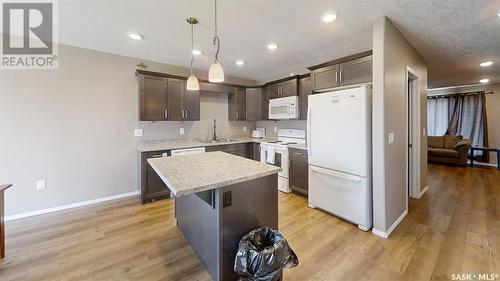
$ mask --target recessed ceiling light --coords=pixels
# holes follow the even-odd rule
[[[486,61],[481,63],[480,62],[480,66],[484,67],[491,66],[493,63],[493,61]]]
[[[238,60],[237,59],[236,64],[240,66],[244,65],[244,61],[242,60]]]
[[[130,33],[128,34],[131,39],[136,40],[142,40],[143,38],[143,36],[139,34],[135,33]]]
[[[491,80],[487,78],[485,78],[480,80],[479,81],[479,82],[485,84],[483,83],[487,83]]]
[[[193,55],[200,55],[203,53],[201,51],[197,49],[193,49],[192,52]]]
[[[323,17],[323,21],[327,23],[333,22],[336,18],[336,14],[328,14]]]
[[[277,45],[273,43],[269,44],[268,43],[267,47],[269,50],[273,50],[277,49]]]

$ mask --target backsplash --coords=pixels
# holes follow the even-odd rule
[[[200,96],[200,121],[178,121],[138,122],[138,128],[143,130],[143,136],[137,139],[141,141],[156,140],[190,139],[195,140],[207,140],[212,138],[212,134],[213,119],[217,119],[217,136],[221,138],[231,138],[245,136],[250,136],[252,131],[255,127],[255,121],[228,121],[228,94],[212,92],[202,92]],[[184,133],[182,136],[180,133],[181,128],[184,128]],[[244,130],[245,125],[247,130]]]
[[[257,121],[256,123],[256,127],[261,128],[265,128],[266,130],[266,136],[269,137],[277,137],[277,132],[274,131],[276,126],[276,129],[295,129],[306,130],[307,125],[307,121],[303,120],[281,120],[279,121]]]

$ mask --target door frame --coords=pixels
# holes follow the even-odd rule
[[[406,208],[408,211],[408,197],[420,199],[420,187],[421,153],[421,137],[420,133],[421,121],[421,108],[419,82],[420,77],[418,76],[417,72],[407,65],[405,73],[405,82],[406,128],[406,147],[405,151],[406,159],[405,161],[406,165],[405,189],[406,195]],[[411,153],[411,164],[409,160],[408,146],[410,142],[410,129],[411,131],[411,142],[412,146]],[[407,127],[410,122],[408,109],[411,108],[411,121],[410,128]]]

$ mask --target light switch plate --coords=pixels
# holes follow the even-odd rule
[[[182,135],[184,135],[185,132],[184,128],[180,128],[179,134]]]
[[[134,136],[137,137],[142,137],[143,135],[143,130],[141,129],[134,129]]]
[[[426,136],[426,128],[423,128],[423,136]]]
[[[394,133],[389,133],[388,136],[388,143],[390,144],[394,144],[395,142],[395,137]]]
[[[243,131],[246,132],[247,130],[247,126],[243,126]]]
[[[45,189],[46,186],[45,181],[46,180],[37,180],[36,183],[36,190],[41,190]]]

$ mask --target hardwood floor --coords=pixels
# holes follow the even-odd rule
[[[360,231],[357,227],[320,211],[307,208],[307,200],[297,196],[280,193],[280,229],[298,256],[300,263],[298,267],[285,271],[285,280],[451,280],[451,273],[487,273],[500,274],[500,266],[497,259],[500,244],[500,171],[495,169],[459,168],[432,165],[429,169],[430,190],[419,200],[410,200],[409,214],[388,239],[379,238],[369,232]],[[141,206],[139,198],[129,198],[121,200],[6,223],[6,235],[7,257],[0,262],[0,280],[211,280],[177,228],[173,216],[173,200],[165,200]]]

